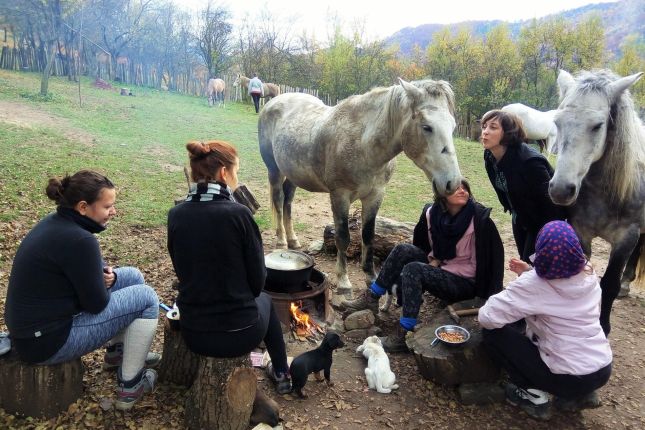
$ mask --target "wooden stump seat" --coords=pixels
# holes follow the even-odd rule
[[[256,394],[257,380],[248,354],[233,358],[217,358],[201,356],[190,351],[186,345],[179,330],[171,325],[167,317],[164,324],[164,351],[159,370],[160,381],[173,383],[190,387],[186,400],[184,425],[187,429],[206,430],[235,430],[248,428]]]
[[[420,373],[425,378],[440,384],[452,386],[468,383],[495,382],[500,378],[500,368],[492,362],[487,352],[484,348],[481,328],[476,320],[476,316],[462,316],[459,325],[469,330],[471,337],[466,343],[459,345],[450,345],[440,341],[431,347],[432,342],[435,338],[435,328],[444,325],[456,325],[445,308],[425,326],[418,329],[407,337],[407,345],[413,353]]]
[[[77,401],[83,393],[83,380],[84,366],[80,358],[67,362],[55,365],[45,366],[33,365],[20,361],[15,351],[11,351],[0,357],[0,405],[7,413],[16,415],[46,418],[54,417],[68,409],[69,405]]]

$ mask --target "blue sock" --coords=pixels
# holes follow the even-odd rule
[[[400,324],[405,330],[409,331],[413,331],[413,330],[417,323],[417,319],[416,318],[408,317],[400,317]]]
[[[374,281],[371,286],[370,289],[375,296],[379,296],[380,297],[388,291],[386,289],[382,287]]]

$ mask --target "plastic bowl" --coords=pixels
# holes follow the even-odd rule
[[[436,338],[445,343],[451,345],[455,345],[462,344],[466,342],[470,339],[470,334],[468,330],[460,326],[454,325],[444,325],[439,327],[435,330],[435,334]],[[457,333],[462,335],[463,340],[455,342],[450,342],[452,341],[442,339],[439,335],[443,333],[447,333],[450,334]]]

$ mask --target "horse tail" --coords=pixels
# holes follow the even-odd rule
[[[635,272],[636,273],[635,284],[641,287],[645,287],[645,241],[640,241],[642,242],[640,248],[640,254],[639,258]]]

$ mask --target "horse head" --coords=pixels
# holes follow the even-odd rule
[[[241,81],[241,75],[242,74],[238,73],[233,83],[233,87],[238,87],[240,85]]]
[[[402,148],[405,154],[424,172],[435,188],[441,195],[453,193],[460,184],[462,178],[458,164],[452,135],[456,125],[453,114],[454,110],[454,94],[449,84],[444,81],[425,80],[409,82],[399,78],[407,102],[402,101],[400,108],[409,115],[409,121],[403,125]]]
[[[556,147],[559,153],[555,173],[549,185],[549,193],[555,204],[570,205],[576,202],[582,181],[589,171],[592,164],[601,159],[605,153],[608,134],[615,133],[616,107],[625,91],[644,74],[640,73],[621,78],[608,71],[590,72],[582,72],[575,78],[566,71],[561,70],[557,79],[560,95],[560,105],[554,117],[557,129]],[[612,146],[612,152],[621,150]]]

